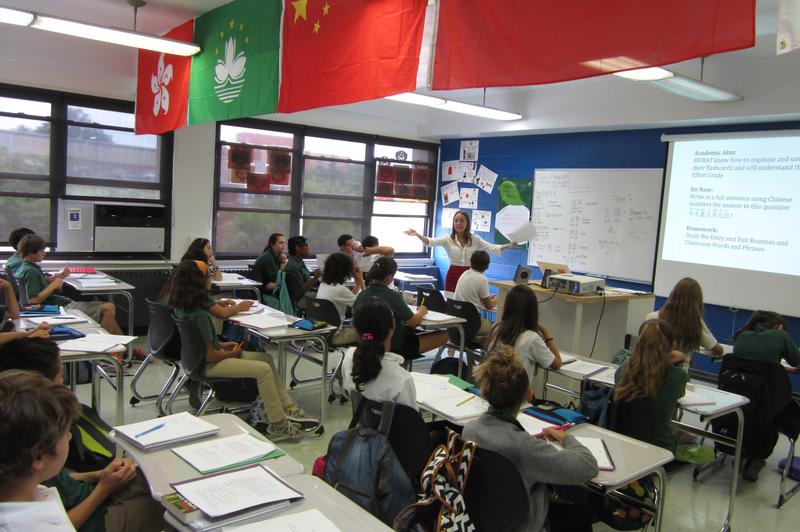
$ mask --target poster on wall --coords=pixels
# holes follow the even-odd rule
[[[443,208],[441,214],[441,227],[445,229],[452,229],[453,223],[453,219],[458,210],[457,208]]]
[[[472,232],[489,232],[491,223],[491,211],[478,210],[474,210],[472,214],[471,227]]]
[[[459,179],[458,173],[458,169],[459,161],[447,161],[442,163],[442,170],[441,174],[442,178],[442,182],[446,182],[455,181]]]
[[[470,163],[472,162],[464,163],[463,162],[458,164],[457,171],[457,179],[459,182],[473,184],[477,171],[477,163]]]
[[[498,174],[492,171],[484,165],[481,164],[473,183],[490,195],[492,193]]]
[[[81,208],[68,208],[68,230],[81,230],[82,226],[81,215]]]
[[[509,235],[516,234],[523,226],[530,224],[530,209],[533,187],[530,179],[500,179],[498,187],[497,213],[495,217],[495,244],[505,244],[515,239]],[[518,242],[521,249],[527,249],[529,242]]]
[[[462,188],[460,191],[460,195],[459,208],[464,209],[476,209],[478,206],[478,193],[479,189],[475,188]]]
[[[461,141],[460,146],[459,159],[462,161],[472,161],[477,162],[478,158],[479,146],[479,141],[475,140],[469,140],[467,141]]]
[[[454,202],[459,200],[460,196],[459,195],[458,182],[451,182],[441,188],[442,197],[442,201],[443,205],[447,205]]]

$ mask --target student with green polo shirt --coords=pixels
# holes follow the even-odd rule
[[[623,417],[627,415],[634,419],[648,418],[653,425],[651,444],[662,447],[674,452],[676,445],[671,422],[678,400],[685,395],[685,387],[689,379],[687,372],[674,364],[681,359],[673,348],[675,344],[675,335],[669,323],[662,319],[652,319],[642,323],[637,341],[626,363],[619,367],[615,375],[616,385],[613,396],[615,402],[628,404],[623,408],[618,407],[617,427],[629,425]]]
[[[80,310],[99,323],[109,333],[119,335],[123,334],[115,319],[115,305],[109,302],[91,301],[84,301],[74,302],[69,298],[55,293],[62,288],[64,280],[69,274],[68,269],[47,279],[37,263],[42,262],[45,256],[45,242],[39,235],[29,234],[22,238],[19,247],[23,262],[17,270],[15,275],[22,283],[26,291],[29,304],[55,305]]]
[[[285,253],[285,238],[283,234],[275,233],[269,236],[268,243],[263,252],[256,260],[254,264],[255,269],[260,273],[263,283],[263,292],[270,295],[276,287],[277,276],[279,271],[286,268],[288,258]]]
[[[20,241],[24,236],[35,233],[34,231],[25,227],[19,228],[12,231],[9,236],[9,245],[15,250],[3,266],[8,269],[13,273],[16,273],[17,268],[22,264],[22,258],[18,249]]]
[[[289,254],[286,267],[286,275],[296,277],[301,287],[300,294],[291,294],[295,304],[302,301],[304,296],[316,285],[321,275],[321,268],[317,268],[313,271],[309,271],[303,260],[310,256],[310,246],[307,239],[303,236],[294,236],[289,238],[288,243],[288,250]],[[302,304],[300,308],[305,308]]]
[[[214,330],[211,316],[205,307],[211,282],[206,265],[201,261],[183,261],[176,270],[169,299],[169,306],[174,309],[176,317],[191,322],[196,326],[206,345],[205,364],[204,375],[213,378],[255,378],[259,393],[264,405],[269,423],[265,433],[271,438],[296,438],[302,436],[305,428],[317,428],[319,421],[308,416],[291,398],[285,388],[277,372],[271,355],[267,353],[243,351],[240,344],[236,342],[220,342]]]
[[[732,355],[738,358],[757,361],[780,363],[781,359],[785,359],[792,367],[800,367],[800,351],[790,335],[786,330],[786,325],[783,316],[775,312],[758,310],[753,313],[748,321],[734,336],[734,347]]]
[[[395,321],[395,330],[392,338],[391,351],[402,355],[407,361],[419,358],[421,354],[445,345],[448,339],[447,332],[442,330],[419,332],[412,329],[420,324],[427,311],[424,305],[420,306],[418,312],[414,313],[403,300],[402,294],[394,291],[389,288],[393,281],[397,268],[397,264],[395,260],[389,257],[381,257],[373,265],[368,274],[371,284],[356,297],[355,307],[369,297],[376,297],[387,303],[392,310]]]

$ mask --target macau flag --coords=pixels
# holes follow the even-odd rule
[[[202,52],[193,57],[190,82],[188,123],[194,124],[273,113],[276,107],[279,79],[281,0],[236,0],[196,18],[194,40],[202,46]]]

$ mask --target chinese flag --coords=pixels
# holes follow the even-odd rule
[[[661,0],[657,2],[638,0],[573,0],[569,1],[495,0],[440,0],[439,14],[432,88],[439,90],[480,87],[529,85],[558,82],[644,67],[665,65],[689,59],[753,46],[755,42],[755,0]]]
[[[278,112],[288,113],[308,109],[373,99],[414,90],[419,59],[427,0],[285,0],[283,19],[283,32],[281,78]]]
[[[137,90],[136,97],[135,130],[136,134],[157,134],[181,128],[186,124],[191,58],[143,50],[139,50],[138,57]],[[192,42],[194,29],[194,20],[190,20],[164,34],[168,38],[188,42]]]

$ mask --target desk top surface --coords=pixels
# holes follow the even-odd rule
[[[651,293],[622,293],[612,292],[613,288],[609,287],[605,296],[593,294],[587,295],[575,295],[562,292],[556,292],[554,297],[563,300],[572,302],[593,303],[602,302],[604,299],[608,301],[624,301],[636,299],[651,298],[656,296]],[[537,282],[530,282],[522,285],[529,288],[538,294],[545,295],[551,295],[555,293],[553,289],[544,288]],[[510,289],[519,284],[512,281],[490,281],[489,284],[501,289]]]
[[[118,292],[135,290],[135,286],[110,276],[105,276],[112,282],[102,285],[92,285],[93,283],[84,284],[84,279],[77,277],[69,276],[64,279],[64,283],[72,287],[76,290],[82,293],[94,293],[103,294],[111,292]],[[103,274],[105,273],[97,270],[97,274]],[[100,279],[93,278],[92,281],[100,281]]]
[[[141,469],[147,480],[153,498],[157,500],[173,491],[169,484],[203,476],[169,448],[165,448],[152,451],[143,451],[130,444],[122,438],[115,438],[112,433],[112,438],[136,463]],[[221,428],[217,434],[206,438],[178,444],[176,446],[245,433],[260,435],[256,430],[248,425],[233,414],[224,413],[203,416],[202,419]],[[303,474],[305,470],[302,464],[287,454],[278,458],[271,459],[261,462],[270,468],[278,475],[284,477]]]

